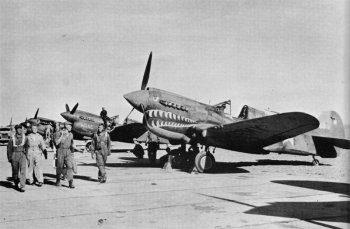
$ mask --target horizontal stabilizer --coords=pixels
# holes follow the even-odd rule
[[[329,137],[313,136],[311,137],[315,140],[313,141],[322,141],[326,143],[331,144],[334,146],[344,149],[350,149],[350,140],[348,139],[333,138]]]

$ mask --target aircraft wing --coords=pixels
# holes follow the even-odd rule
[[[110,136],[112,141],[117,141],[129,143],[134,143],[134,139],[136,139],[143,135],[147,130],[141,123],[132,123],[128,124],[122,125],[116,127],[110,132]]]
[[[52,124],[52,126],[55,122],[59,122],[51,119],[50,119],[42,117],[38,117],[37,119],[39,119],[41,124]],[[59,123],[61,123],[60,121]]]
[[[290,112],[288,113],[284,113],[236,122],[224,125],[220,127],[210,127],[204,130],[203,134],[205,139],[205,144],[231,150],[250,152],[254,152],[258,149],[262,150],[263,147],[267,146],[304,133],[319,127],[319,121],[311,115],[299,112]]]

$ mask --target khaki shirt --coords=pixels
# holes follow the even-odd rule
[[[28,153],[33,152],[40,152],[46,149],[46,146],[42,136],[40,134],[36,133],[37,134],[32,133],[27,136],[27,137],[25,145]]]

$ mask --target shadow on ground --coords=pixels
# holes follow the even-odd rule
[[[249,171],[239,167],[260,166],[278,166],[282,165],[287,166],[312,166],[312,162],[302,161],[275,160],[265,159],[267,160],[261,160],[246,162],[216,162],[215,167],[210,173],[216,174],[231,173],[249,173]],[[118,157],[125,162],[113,163],[106,163],[106,167],[122,167],[155,168],[162,168],[164,164],[157,160],[157,163],[154,165],[150,164],[148,158],[139,159],[134,157]],[[78,166],[96,166],[96,163],[85,163],[79,162]],[[185,165],[185,168],[173,165],[173,168],[178,169],[185,172],[189,172]],[[328,164],[320,164],[320,166],[331,166]]]
[[[335,222],[350,223],[350,216],[348,213],[350,210],[350,201],[332,201],[328,202],[272,202],[265,206],[257,207],[245,212],[246,214],[262,215],[280,217],[292,218],[296,218],[302,220],[315,221],[313,220],[322,221]]]
[[[350,211],[350,201],[338,201],[316,202],[271,202],[264,206],[256,206],[236,200],[224,198],[216,196],[202,194],[198,193],[201,195],[233,203],[250,207],[252,208],[244,213],[249,214],[271,216],[277,217],[294,218],[308,222],[320,226],[331,228],[335,228],[335,227],[327,224],[327,222],[350,223],[350,216],[348,212]],[[279,181],[270,181],[274,183],[289,185],[303,188],[307,188],[335,193],[343,194],[349,196],[350,184],[333,182],[312,181],[294,180],[281,180]]]
[[[259,160],[251,162],[228,162],[232,164],[232,166],[238,167],[253,166],[258,166],[273,165],[277,165],[296,166],[313,166],[311,162],[303,161],[297,161],[283,160],[279,160],[261,159],[263,160]],[[319,166],[331,166],[328,164],[324,164],[320,163]]]
[[[327,182],[321,181],[298,180],[297,180],[276,180],[270,182],[274,183],[288,185],[298,187],[312,189],[321,191],[325,191],[335,193],[341,194],[349,196],[350,194],[350,184],[348,183]]]
[[[14,185],[12,177],[7,177],[6,181],[0,181],[0,186],[10,189],[15,189],[13,190],[19,191],[19,189],[14,186],[16,185]]]
[[[0,186],[10,189],[15,189],[15,187],[12,182],[8,181],[0,181]]]
[[[44,177],[48,177],[53,179],[54,181],[54,182],[50,180],[46,179],[45,178],[44,184],[55,185],[56,179],[56,174],[52,174],[46,173],[45,172]],[[98,180],[90,177],[89,176],[77,175],[74,174],[73,178],[75,179],[79,179],[83,180],[90,181],[98,182]]]

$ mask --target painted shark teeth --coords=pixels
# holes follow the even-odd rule
[[[151,125],[160,126],[192,126],[190,125],[197,123],[193,120],[192,120],[189,118],[174,114],[175,113],[159,110],[148,110],[146,113],[147,117],[148,117],[155,121],[150,123]]]

